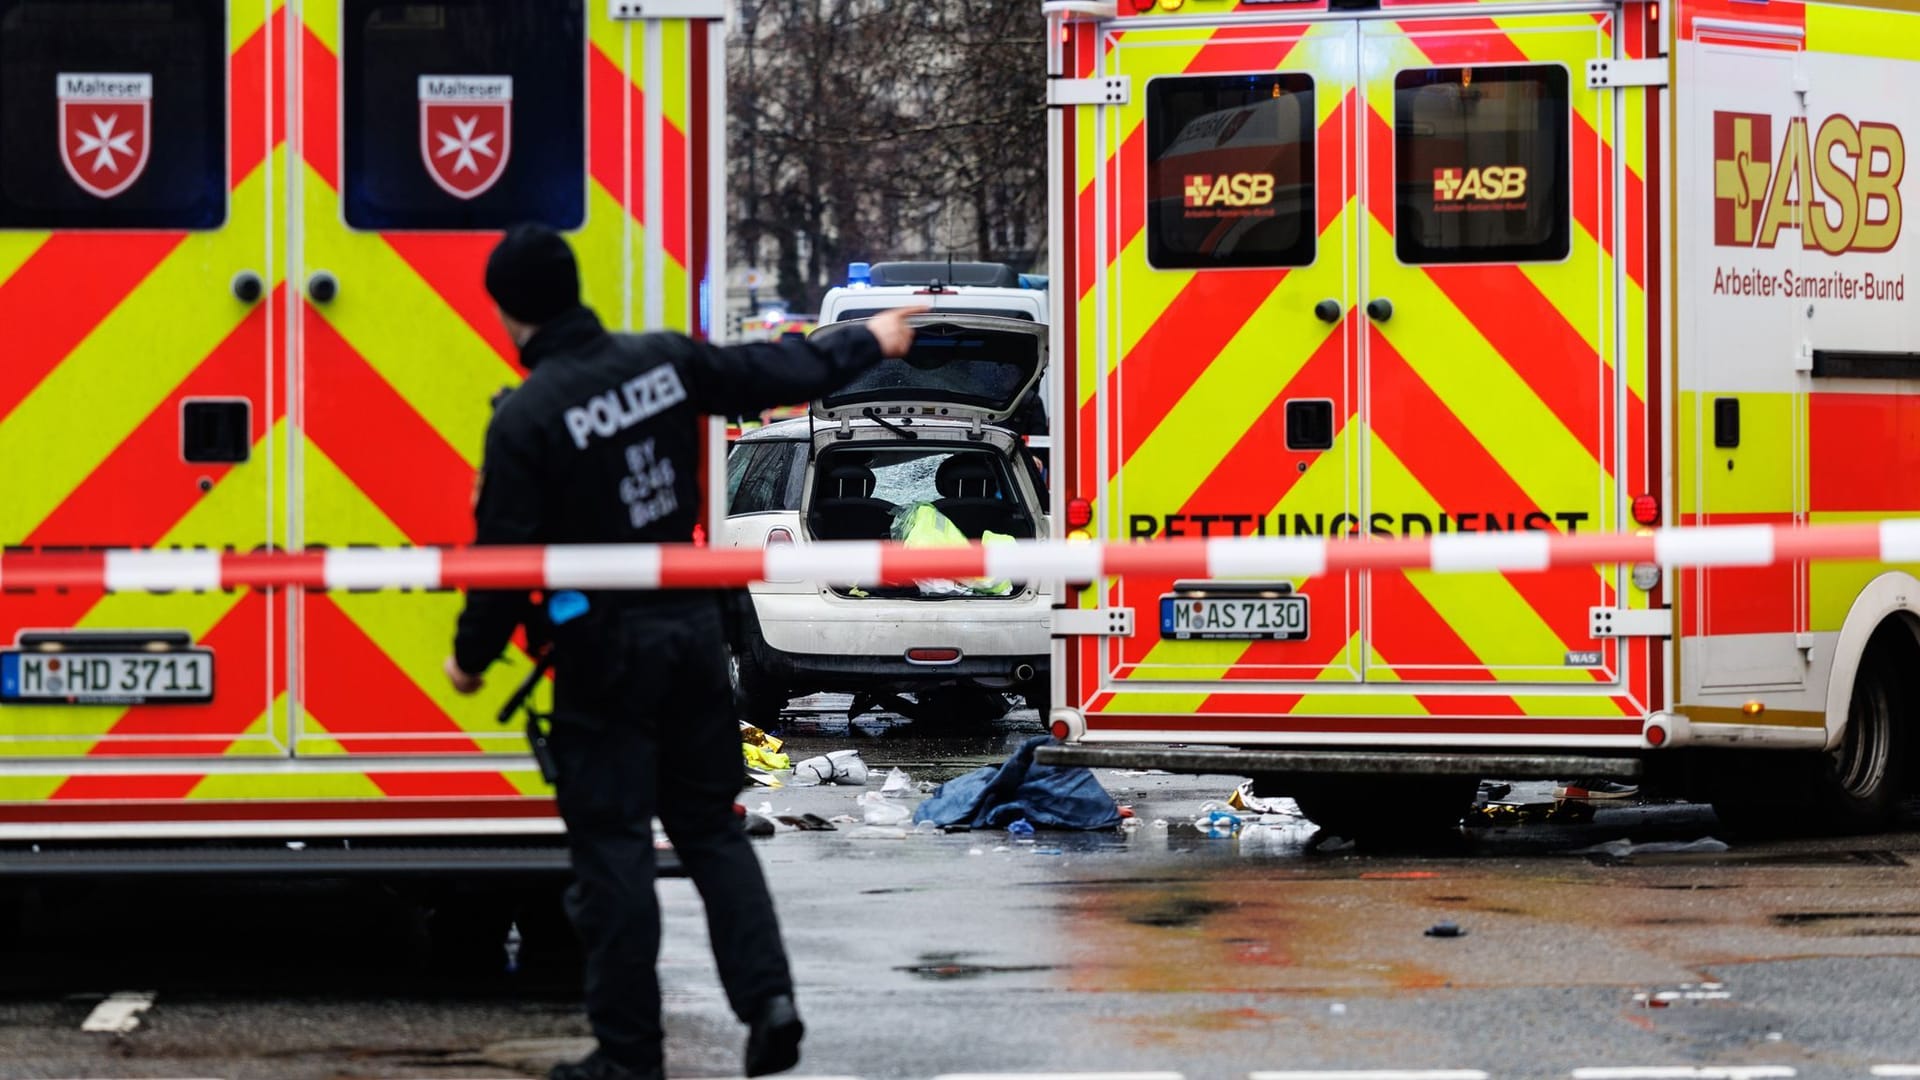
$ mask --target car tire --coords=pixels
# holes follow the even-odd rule
[[[743,633],[740,640],[731,644],[729,651],[729,679],[736,709],[741,719],[759,728],[766,729],[777,723],[788,702],[787,690],[772,679],[761,651],[764,647],[750,634]]]

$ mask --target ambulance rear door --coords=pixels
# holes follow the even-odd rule
[[[1644,390],[1619,361],[1614,92],[1588,89],[1586,61],[1614,55],[1613,14],[1598,9],[1475,20],[1423,18],[1397,7],[1392,16],[1316,16],[1213,26],[1128,19],[1106,24],[1097,73],[1128,79],[1128,102],[1082,110],[1076,121],[1085,186],[1076,245],[1094,272],[1079,308],[1075,484],[1095,494],[1095,529],[1110,540],[1149,543],[1188,537],[1509,534],[1609,530],[1618,523],[1630,417],[1643,410]],[[1617,572],[1584,569],[1535,574],[1346,573],[1271,582],[1114,578],[1083,594],[1082,605],[1130,609],[1135,632],[1073,645],[1089,739],[1195,736],[1270,742],[1368,739],[1638,737],[1637,710],[1618,648],[1589,634],[1590,609],[1617,602]]]

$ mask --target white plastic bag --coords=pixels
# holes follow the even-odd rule
[[[888,799],[878,792],[866,792],[856,800],[862,811],[864,822],[869,825],[882,826],[902,826],[911,819],[912,813],[908,808]]]

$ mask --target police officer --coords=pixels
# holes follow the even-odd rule
[[[705,902],[715,958],[732,1008],[749,1027],[745,1067],[751,1077],[796,1065],[802,1031],[785,953],[761,868],[732,806],[744,773],[729,685],[720,598],[707,592],[591,592],[586,614],[554,628],[556,706],[551,742],[575,875],[567,906],[588,950],[584,997],[599,1048],[584,1061],[555,1067],[554,1080],[610,1080],[664,1076],[659,993],[654,969],[660,939],[651,820],[657,815]],[[564,238],[542,226],[512,229],[489,257],[484,281],[530,375],[500,404],[488,428],[476,514],[479,544],[544,544],[689,541],[705,504],[697,477],[705,414],[737,415],[820,396],[881,359],[904,355],[913,337],[904,309],[888,312],[826,346],[803,341],[720,348],[675,333],[611,334],[579,300],[576,262]],[[460,618],[446,672],[456,691],[472,694],[526,612],[525,594],[473,591]]]

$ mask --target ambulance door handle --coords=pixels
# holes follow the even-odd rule
[[[1340,319],[1343,309],[1339,301],[1332,299],[1324,299],[1315,305],[1314,314],[1322,321],[1329,324],[1337,323]]]
[[[1391,319],[1393,312],[1393,306],[1390,300],[1383,298],[1376,298],[1367,303],[1366,310],[1369,317],[1378,322],[1385,322]]]
[[[264,293],[264,284],[260,274],[251,270],[242,270],[234,275],[229,286],[235,298],[244,304],[251,305],[257,302]]]
[[[309,278],[307,284],[307,294],[314,302],[323,304],[331,302],[338,293],[339,287],[337,279],[329,271],[321,270],[313,273]]]

